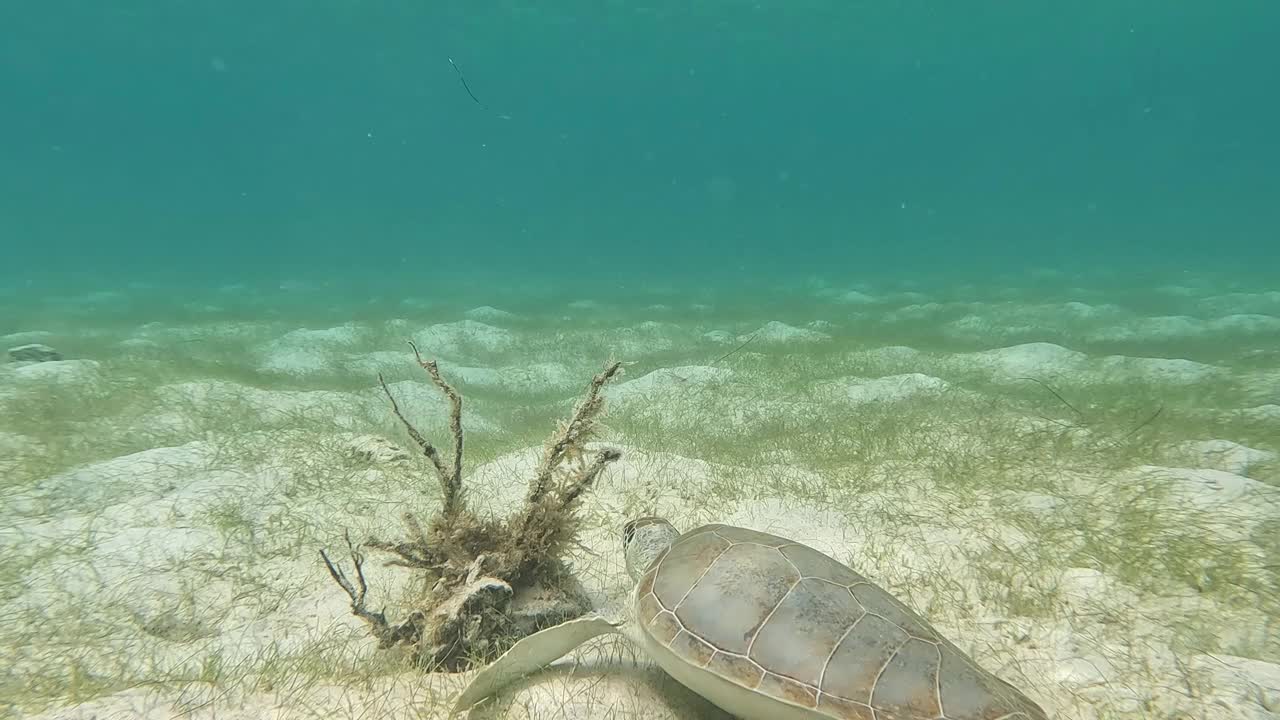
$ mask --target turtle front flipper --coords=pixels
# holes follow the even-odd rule
[[[620,624],[599,616],[593,615],[569,621],[543,630],[523,638],[490,665],[479,671],[455,701],[450,714],[456,714],[466,710],[522,677],[540,669],[561,657],[590,639],[603,634],[620,632]]]

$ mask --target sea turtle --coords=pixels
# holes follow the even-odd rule
[[[625,523],[624,538],[627,570],[636,583],[628,608],[630,617],[616,622],[595,614],[528,635],[476,676],[455,702],[454,712],[465,710],[512,681],[557,659],[593,636],[620,632],[646,651],[667,674],[726,711],[745,720],[1048,720],[1043,710],[1014,687],[986,671],[893,596],[852,569],[806,545],[767,533],[721,524],[705,525],[681,534],[664,518],[644,517]]]

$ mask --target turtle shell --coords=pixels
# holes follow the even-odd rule
[[[851,720],[1047,720],[1043,710],[1012,686],[983,669],[892,595],[842,563],[812,548],[779,536],[715,523],[686,532],[652,563],[638,583],[634,600],[638,625],[651,639],[688,664],[741,687],[790,706],[811,710],[815,716]]]

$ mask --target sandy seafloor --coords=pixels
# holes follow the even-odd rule
[[[1149,283],[1031,274],[981,285],[844,284],[820,281],[734,290],[638,287],[612,292],[507,287],[344,300],[336,285],[295,283],[174,292],[141,286],[86,293],[6,289],[0,296],[0,350],[36,342],[58,350],[62,361],[0,365],[0,716],[30,718],[440,718],[463,679],[406,670],[403,657],[379,652],[319,563],[319,548],[340,549],[342,534],[399,536],[401,511],[432,512],[439,491],[376,386],[381,371],[411,418],[440,444],[446,441],[447,406],[414,363],[405,341],[413,338],[466,397],[467,485],[473,505],[500,513],[518,503],[542,441],[608,358],[626,361],[626,376],[609,390],[608,443],[624,451],[585,504],[586,528],[572,562],[601,607],[616,602],[629,588],[620,553],[620,524],[638,514],[660,513],[685,529],[714,519],[785,534],[836,556],[889,588],[985,666],[1026,690],[1055,718],[1275,718],[1280,708],[1280,290],[1188,275]],[[595,643],[474,714],[474,718],[724,718],[613,641]],[[370,561],[371,595],[395,619],[409,590],[405,570]]]

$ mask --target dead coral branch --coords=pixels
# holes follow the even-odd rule
[[[375,612],[368,610],[365,603],[368,587],[363,571],[364,559],[359,550],[351,541],[348,533],[343,533],[358,581],[358,587],[352,583],[341,568],[333,563],[323,549],[319,552],[333,580],[347,593],[351,600],[352,613],[366,622],[382,648],[387,648],[403,642],[413,642],[418,632],[416,625],[412,620],[394,628],[388,623],[384,611]]]
[[[579,404],[570,420],[561,424],[557,432],[547,443],[536,476],[530,486],[527,502],[532,503],[539,502],[552,482],[552,476],[565,459],[581,452],[585,445],[597,431],[597,420],[604,410],[604,400],[600,393],[604,385],[621,370],[622,362],[614,361],[608,365],[604,371],[594,376],[586,396]]]
[[[405,417],[381,374],[377,377],[394,414],[430,462],[442,491],[441,510],[424,525],[408,510],[402,515],[407,537],[399,541],[367,540],[366,546],[393,556],[386,564],[410,568],[419,573],[424,595],[401,625],[391,625],[383,611],[373,612],[366,607],[367,587],[360,550],[347,539],[356,583],[321,550],[329,574],[351,599],[352,613],[366,622],[381,647],[412,645],[416,661],[433,669],[462,670],[493,658],[521,637],[585,613],[590,607],[584,591],[563,560],[575,544],[579,527],[577,509],[584,494],[591,489],[607,465],[622,457],[618,449],[599,450],[587,462],[585,445],[599,434],[604,407],[603,386],[620,374],[622,363],[612,362],[592,380],[569,420],[560,424],[545,445],[523,504],[504,520],[478,517],[467,508],[462,480],[463,461],[462,398],[442,377],[436,361],[423,359],[417,347],[410,342],[416,361],[449,402],[453,451],[449,460]]]
[[[381,373],[377,374],[379,382],[390,402],[394,413],[411,437],[431,462],[439,478],[443,496],[442,516],[454,516],[462,507],[462,479],[463,435],[461,419],[462,409],[462,399],[453,387],[443,380],[435,360],[424,361],[416,345],[410,341],[417,363],[427,371],[433,382],[450,400],[450,427],[454,450],[452,467],[447,465],[433,444],[424,437],[402,414]]]

